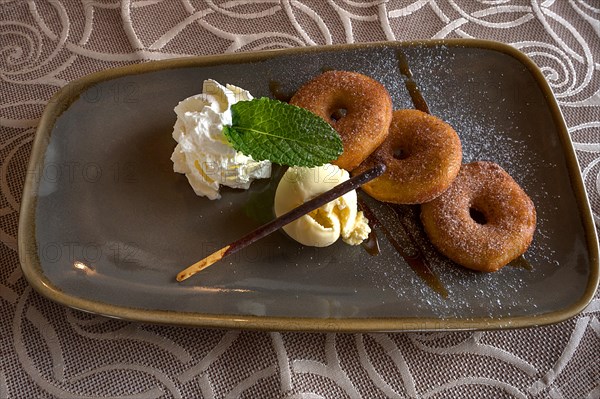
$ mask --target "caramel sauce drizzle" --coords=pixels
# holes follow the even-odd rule
[[[380,254],[381,250],[380,249],[379,243],[376,231],[372,228],[366,240],[364,240],[361,244],[361,246],[365,249],[368,254],[372,256],[376,256]],[[371,221],[370,218],[369,221]]]
[[[373,212],[359,196],[357,199],[359,208],[363,213],[367,219],[371,230],[366,240],[365,240],[360,244],[366,251],[369,255],[374,256],[379,255],[381,251],[377,234],[375,227],[381,227],[384,231],[386,226],[382,226],[378,219],[375,216]]]
[[[401,210],[394,206],[392,208],[398,219],[402,227],[411,241],[415,249],[415,254],[409,254],[405,249],[398,241],[392,232],[383,224],[379,220],[379,219],[365,202],[359,198],[359,206],[371,224],[373,233],[375,227],[379,227],[389,241],[398,253],[418,276],[434,291],[446,299],[448,296],[448,292],[439,279],[433,272],[427,264],[427,260],[419,248],[417,241],[409,231],[403,220]],[[369,243],[363,246],[370,254],[369,249],[376,245],[379,254],[379,245],[377,241],[377,244]],[[369,238],[365,241],[369,242]]]
[[[270,80],[269,83],[269,90],[272,96],[276,99],[280,101],[288,103],[292,97],[294,93],[288,93],[283,91],[281,86],[282,86],[280,82],[278,81]]]
[[[420,91],[416,82],[413,78],[406,55],[400,48],[396,52],[396,57],[398,61],[398,65],[400,73],[405,77],[404,82],[407,90],[416,109],[429,114],[430,112],[429,108],[425,100]]]

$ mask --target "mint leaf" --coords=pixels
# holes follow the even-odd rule
[[[224,134],[235,149],[257,161],[266,160],[283,165],[294,166],[305,166],[309,167],[318,166],[337,159],[343,150],[342,142],[338,133],[323,119],[305,109],[276,100],[263,98],[239,102],[231,106],[232,118],[232,126],[224,126]]]

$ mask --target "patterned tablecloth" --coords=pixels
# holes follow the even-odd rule
[[[595,217],[600,214],[600,3],[596,0],[409,0],[399,1],[301,0],[223,1],[173,0],[0,0],[0,239],[0,398],[166,397],[244,398],[398,398],[409,397],[462,398],[471,397],[600,398],[600,300],[597,295],[588,307],[576,317],[556,325],[511,331],[365,334],[336,334],[228,331],[139,324],[90,315],[55,304],[34,292],[23,278],[17,255],[17,229],[20,199],[35,130],[46,102],[63,85],[88,73],[122,65],[176,57],[355,42],[441,38],[481,38],[505,42],[528,54],[541,68],[560,105],[575,146]]]

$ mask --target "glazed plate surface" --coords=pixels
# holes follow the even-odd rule
[[[598,254],[596,234],[574,152],[558,107],[541,73],[526,56],[507,46],[489,41],[451,41],[365,44],[306,48],[152,62],[93,74],[63,88],[49,103],[38,128],[22,203],[19,237],[20,258],[25,276],[37,291],[57,302],[86,311],[138,321],[197,326],[277,330],[366,331],[493,329],[541,325],[561,321],[578,313],[593,297],[598,281]],[[254,96],[289,97],[303,82],[328,69],[354,70],[371,76],[387,86],[396,109],[413,107],[399,68],[399,51],[404,54],[431,112],[451,124],[462,138],[464,161],[491,160],[505,168],[532,198],[537,207],[538,225],[533,243],[521,261],[492,274],[474,273],[450,263],[433,250],[417,224],[407,221],[400,228],[386,208],[374,205],[381,219],[394,225],[389,228],[408,237],[423,251],[446,296],[412,270],[379,230],[380,254],[373,257],[361,247],[351,247],[340,242],[326,248],[302,247],[279,231],[182,283],[175,282],[177,272],[272,218],[272,200],[280,170],[270,180],[256,181],[248,191],[224,189],[218,202],[196,196],[184,176],[173,172],[170,156],[176,144],[170,135],[175,121],[174,107],[183,99],[200,92],[204,78],[247,88]],[[414,207],[405,209],[409,215],[419,211]]]

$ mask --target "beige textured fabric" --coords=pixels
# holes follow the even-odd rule
[[[137,324],[82,313],[55,304],[34,293],[20,273],[16,241],[20,197],[36,125],[46,103],[61,86],[88,73],[122,65],[172,57],[352,42],[429,38],[474,37],[506,42],[528,54],[542,69],[559,102],[573,139],[596,218],[600,213],[600,22],[600,3],[595,0],[476,0],[352,1],[348,0],[182,1],[153,0],[119,1],[0,0],[0,241],[0,398],[79,398],[83,397],[206,398],[465,398],[469,397],[600,398],[600,299],[596,298],[578,317],[557,325],[515,331],[403,334],[318,334],[221,331]]]

